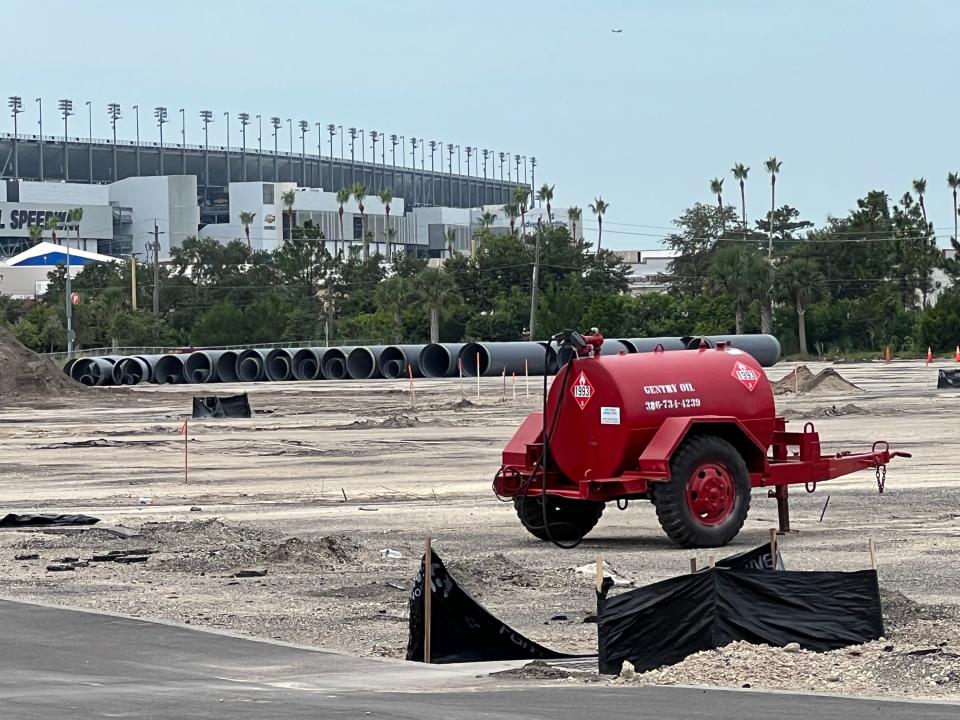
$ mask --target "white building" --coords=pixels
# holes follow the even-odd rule
[[[132,252],[153,256],[148,245],[154,242],[154,226],[158,227],[159,257],[164,259],[169,257],[171,249],[179,247],[186,238],[197,235],[200,219],[200,214],[197,198],[197,181],[194,175],[129,177],[109,185],[109,200],[113,205],[131,208],[130,222],[132,239]]]
[[[14,297],[28,299],[38,297],[46,292],[49,283],[48,274],[59,265],[69,266],[71,279],[75,277],[87,265],[97,263],[120,262],[117,258],[58,244],[42,242],[0,263],[0,293]]]
[[[628,279],[630,293],[636,295],[654,292],[664,292],[666,288],[657,277],[668,272],[670,262],[677,255],[676,251],[665,249],[656,249],[654,250],[617,250],[613,251],[620,259],[630,267],[631,273]]]

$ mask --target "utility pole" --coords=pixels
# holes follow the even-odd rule
[[[529,340],[534,343],[536,335],[536,319],[538,295],[538,284],[540,252],[542,232],[542,221],[538,221],[538,230],[536,235],[535,254],[532,278],[531,305],[529,327]]]
[[[18,137],[17,116],[23,112],[22,105],[22,98],[19,96],[10,96],[8,100],[8,104],[11,110],[14,126],[13,149],[13,154],[14,172],[15,180],[19,180],[18,143]]]
[[[75,336],[72,320],[72,296],[71,273],[70,246],[69,231],[65,230],[66,234],[65,242],[66,250],[65,302],[67,359],[72,358],[74,350]]]
[[[137,267],[136,254],[132,253],[130,256],[131,260],[131,307],[135,312],[137,309],[137,291],[136,268]]]

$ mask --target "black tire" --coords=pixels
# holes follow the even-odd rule
[[[541,496],[514,497],[514,504],[518,517],[525,528],[538,539],[546,541],[574,542],[584,537],[595,527],[603,512],[605,503],[593,501],[575,500],[553,495],[547,495],[547,519],[549,527],[544,527],[543,518],[543,508]]]
[[[675,453],[671,463],[671,478],[668,482],[652,483],[652,497],[660,524],[668,536],[678,545],[688,548],[702,548],[723,546],[736,536],[742,527],[749,511],[751,489],[748,470],[741,455],[730,442],[712,435],[698,435],[686,439]],[[703,489],[702,497],[698,499],[696,489],[697,485]],[[732,500],[729,495],[731,489],[733,493]]]

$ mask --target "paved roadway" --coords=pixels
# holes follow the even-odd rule
[[[424,666],[389,660],[362,659],[315,650],[115,616],[0,600],[0,718],[22,720],[59,717],[81,720],[97,718],[232,720],[256,719],[387,718],[426,720],[529,718],[539,720],[580,720],[587,717],[675,720],[809,720],[861,720],[881,718],[910,718],[914,720],[959,720],[960,705],[895,702],[770,693],[673,688],[646,688],[505,686],[483,676],[492,666]]]

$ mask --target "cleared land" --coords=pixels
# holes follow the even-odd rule
[[[457,381],[417,381],[417,408],[412,410],[405,382],[385,381],[89,389],[75,396],[32,402],[16,397],[0,413],[0,506],[6,511],[82,512],[103,518],[102,526],[127,531],[129,539],[101,529],[64,533],[9,531],[0,532],[0,595],[169,619],[363,654],[401,657],[405,649],[407,592],[427,535],[461,582],[487,607],[527,635],[559,650],[590,651],[595,645],[595,626],[581,621],[593,612],[592,578],[574,572],[601,552],[618,572],[641,585],[686,571],[691,554],[706,562],[708,551],[689,553],[668,543],[649,504],[633,503],[623,513],[610,506],[597,529],[575,550],[563,551],[535,540],[520,527],[511,505],[500,504],[489,491],[501,448],[525,414],[539,406],[540,379],[531,379],[529,399],[519,379],[514,400],[510,382],[487,378],[478,403],[475,381],[464,383],[464,402]],[[678,682],[820,689],[835,692],[960,698],[960,572],[960,509],[957,505],[960,393],[935,390],[936,370],[917,363],[830,365],[862,391],[825,387],[806,396],[778,395],[778,409],[797,424],[812,420],[824,439],[824,451],[863,450],[878,438],[915,455],[892,464],[883,496],[869,471],[824,484],[810,496],[799,487],[791,499],[795,532],[781,542],[790,569],[854,569],[868,566],[867,538],[875,539],[888,607],[888,640],[851,652],[822,655],[734,647],[701,656],[637,682]],[[184,483],[182,422],[194,394],[248,392],[256,414],[251,420],[190,421],[190,482]],[[757,490],[750,517],[729,552],[763,543],[776,519],[775,503]],[[88,559],[119,550],[150,551],[145,563],[92,562],[71,572],[49,572],[46,565],[64,558]],[[769,371],[772,379],[784,377],[794,366],[786,363]],[[267,571],[263,577],[230,577],[250,569]],[[385,549],[400,551],[401,559],[381,557]],[[824,519],[818,522],[828,493],[831,498]],[[812,363],[814,374],[828,365]]]

